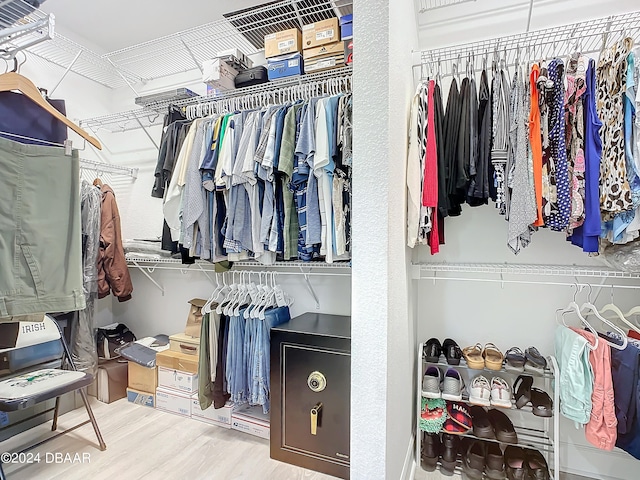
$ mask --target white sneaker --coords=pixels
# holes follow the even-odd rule
[[[493,406],[505,408],[512,408],[512,401],[511,390],[507,382],[503,378],[499,377],[493,377],[491,381],[491,405]]]
[[[491,386],[487,378],[482,375],[478,375],[472,380],[471,385],[469,391],[469,401],[471,404],[483,406],[489,406],[491,403]]]

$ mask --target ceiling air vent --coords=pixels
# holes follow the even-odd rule
[[[303,25],[352,13],[352,0],[286,0],[284,1],[267,3],[256,7],[240,10],[222,15],[257,49],[264,49],[264,37],[269,34],[293,28],[297,28],[301,30]]]

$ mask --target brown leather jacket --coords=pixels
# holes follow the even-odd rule
[[[130,299],[133,288],[125,258],[122,240],[120,219],[114,193],[109,185],[105,184],[101,188],[102,195],[101,216],[100,248],[98,256],[98,290],[99,298],[106,297],[111,291],[122,302]]]

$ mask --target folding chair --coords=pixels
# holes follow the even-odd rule
[[[0,412],[13,412],[29,408],[39,403],[55,398],[55,406],[21,420],[13,425],[24,422],[53,411],[52,431],[56,431],[60,404],[60,396],[73,391],[79,391],[88,414],[89,419],[14,453],[22,453],[33,449],[47,442],[87,424],[91,422],[101,449],[105,451],[106,447],[88,400],[85,387],[92,383],[94,375],[77,371],[60,326],[53,318],[46,316],[43,322],[20,322],[16,348],[0,350],[3,357],[3,367],[9,366],[13,373],[4,380],[0,381]],[[1,461],[0,462],[0,480],[6,480]],[[65,357],[71,369],[63,369]],[[21,342],[25,337],[30,339]],[[53,366],[62,368],[47,368]]]

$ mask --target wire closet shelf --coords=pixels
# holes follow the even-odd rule
[[[54,38],[55,18],[53,14],[48,14],[21,0],[0,0],[0,58],[7,59],[13,59],[18,52]]]
[[[85,170],[94,171],[99,174],[106,173],[127,176],[135,179],[137,178],[139,169],[137,168],[118,165],[97,161],[84,159],[80,159],[80,168]]]
[[[429,11],[452,6],[466,3],[470,2],[474,2],[477,0],[420,0],[420,8],[419,12],[422,13]]]
[[[177,101],[166,101],[149,104],[143,108],[81,120],[80,126],[94,130],[106,130],[112,132],[123,132],[162,124],[163,120],[161,113],[165,113],[170,105],[187,108],[192,107],[196,110],[200,104],[203,110],[218,107],[218,111],[229,111],[242,106],[252,106],[253,108],[269,104],[308,98],[309,95],[331,92],[331,85],[335,83],[335,89],[345,92],[351,90],[351,67],[344,67],[328,71],[281,79],[263,84],[206,96],[194,97]]]
[[[554,57],[564,57],[578,51],[584,54],[592,54],[597,53],[628,36],[635,38],[640,37],[640,11],[625,14],[595,19],[587,21],[480,41],[421,51],[421,62],[422,78],[432,75],[439,70],[442,76],[453,75],[456,71],[463,73],[469,60],[475,69],[481,69],[485,60],[488,66],[495,59],[499,59],[509,66],[515,66],[519,61],[547,59]]]

